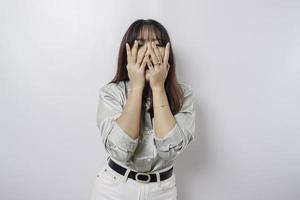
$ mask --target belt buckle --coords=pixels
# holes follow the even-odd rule
[[[135,179],[139,182],[146,183],[150,182],[151,178],[151,176],[149,174],[141,172],[137,172],[135,176]],[[140,175],[144,175],[148,177],[148,179],[146,180],[142,180],[138,179],[139,174]]]

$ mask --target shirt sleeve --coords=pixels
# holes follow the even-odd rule
[[[174,127],[168,132],[164,138],[160,138],[154,133],[154,143],[156,147],[159,156],[166,160],[175,160],[180,153],[184,151],[194,138],[195,136],[195,118],[196,112],[195,114],[194,99],[194,94],[190,85],[184,84],[185,88],[184,89],[184,100],[183,105],[181,109],[178,113],[174,115],[176,122]]]
[[[121,95],[122,89],[115,84],[117,83],[109,83],[101,88],[99,91],[99,98],[97,112],[97,126],[99,129],[104,147],[107,153],[112,157],[122,162],[125,162],[129,160],[133,154],[136,148],[138,143],[139,137],[135,139],[131,138],[118,124],[116,121],[121,114],[122,114],[123,108],[122,100]]]

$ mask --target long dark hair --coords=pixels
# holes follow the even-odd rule
[[[131,24],[123,37],[119,50],[117,71],[115,76],[110,83],[118,83],[121,81],[125,81],[129,80],[127,68],[126,69],[127,62],[126,43],[128,43],[132,49],[134,41],[138,37],[142,30],[147,29],[152,32],[154,32],[159,44],[165,47],[168,42],[170,43],[170,47],[169,60],[170,67],[164,84],[168,100],[172,114],[175,115],[181,109],[183,102],[183,98],[184,98],[182,89],[176,78],[175,63],[172,47],[169,35],[167,31],[162,24],[152,19],[142,20],[144,19],[138,19]],[[143,98],[142,102],[145,102],[146,98],[149,96],[151,100],[150,108],[148,110],[153,118],[153,102],[151,89],[149,89],[149,84],[144,84],[146,85],[143,92]]]

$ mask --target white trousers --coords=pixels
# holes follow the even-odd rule
[[[176,185],[175,174],[174,169],[171,177],[162,181],[158,180],[157,182],[142,183],[127,177],[129,171],[128,167],[124,176],[111,169],[107,162],[97,173],[91,195],[90,199],[93,200],[177,200],[177,190]]]

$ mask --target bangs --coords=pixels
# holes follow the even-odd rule
[[[144,41],[148,40],[153,41],[157,40],[161,45],[166,45],[167,41],[165,41],[164,37],[163,39],[163,35],[161,31],[156,27],[152,25],[148,24],[145,24],[141,26],[137,32],[138,32],[136,39],[139,39]]]

